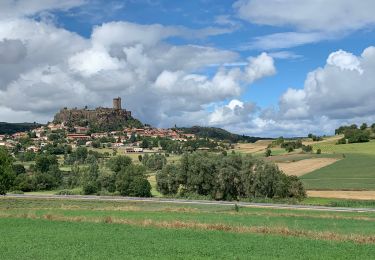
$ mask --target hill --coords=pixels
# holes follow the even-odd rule
[[[229,141],[233,143],[242,142],[248,142],[253,143],[259,140],[261,140],[270,139],[268,138],[253,137],[242,135],[234,134],[226,130],[220,128],[214,127],[208,127],[195,126],[191,127],[186,127],[178,128],[178,130],[180,130],[187,134],[194,134],[199,137],[204,138],[210,138],[225,141],[223,140]]]
[[[122,109],[121,104],[121,98],[119,97],[113,99],[113,108],[98,107],[94,109],[89,109],[86,107],[81,109],[73,108],[64,108],[59,111],[54,117],[53,123],[65,123],[68,127],[79,126],[88,126],[93,132],[102,131],[107,131],[120,130],[126,127],[134,127],[136,128],[143,127],[143,125],[140,121],[133,117],[131,111],[127,111],[126,109]]]
[[[20,132],[29,131],[31,130],[39,127],[43,125],[33,122],[35,123],[14,123],[0,122],[0,134],[15,134],[13,133]]]

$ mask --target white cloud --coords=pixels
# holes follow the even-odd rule
[[[363,0],[359,1],[347,0],[309,0],[305,1],[295,0],[240,0],[232,4],[238,16],[243,19],[254,24],[281,27],[287,31],[261,36],[255,37],[252,42],[241,47],[243,49],[265,49],[263,50],[290,48],[301,45],[319,42],[320,41],[341,38],[357,30],[365,29],[371,26],[375,25],[375,17],[373,13],[375,9],[375,2],[371,0]]]
[[[290,26],[295,28],[300,31],[319,31],[332,32],[357,30],[375,24],[375,16],[372,14],[375,9],[375,2],[371,0],[363,0],[359,1],[347,0],[308,0],[304,1],[296,0],[239,0],[233,6],[237,10],[239,17],[256,24],[276,26]]]
[[[362,75],[363,71],[360,66],[360,62],[358,58],[354,55],[351,53],[346,52],[342,50],[340,50],[330,54],[327,60],[327,64],[332,66],[336,66],[342,69],[343,70],[351,70],[351,71],[355,70],[358,71]]]
[[[264,53],[249,60],[242,69],[223,66],[211,70],[212,74],[206,74],[209,64],[229,64],[238,62],[238,54],[234,52],[196,45],[171,45],[165,40],[171,37],[181,37],[188,31],[188,37],[200,37],[221,32],[212,27],[194,31],[186,28],[157,25],[142,25],[125,22],[114,22],[95,27],[91,36],[87,39],[49,23],[40,22],[27,18],[16,18],[0,21],[0,43],[14,42],[12,52],[7,44],[0,45],[0,54],[9,53],[7,59],[14,63],[0,64],[0,104],[18,115],[14,120],[20,120],[24,114],[26,122],[29,118],[52,119],[53,114],[61,107],[108,106],[114,96],[123,96],[124,106],[133,111],[134,115],[144,121],[159,126],[170,126],[176,123],[187,125],[199,123],[207,124],[210,114],[205,108],[229,98],[237,98],[249,84],[263,77],[273,75],[276,71],[272,58]],[[22,45],[26,54],[18,55],[18,51],[22,50]]]
[[[372,123],[375,119],[375,108],[373,104],[375,103],[375,90],[374,86],[375,78],[375,47],[367,47],[360,56],[356,56],[350,53],[341,50],[331,53],[327,60],[327,64],[322,68],[318,68],[307,75],[303,89],[296,89],[290,88],[281,96],[278,109],[273,109],[263,110],[259,117],[263,123],[263,127],[259,128],[258,131],[266,131],[270,133],[280,134],[284,132],[290,135],[305,135],[309,132],[332,134],[334,129],[339,125],[343,124],[360,123],[365,122]]]
[[[256,111],[256,105],[250,102],[246,102],[246,103],[236,99],[232,99],[227,105],[215,108],[215,109],[209,116],[208,124],[211,125],[230,127],[234,125],[239,124],[243,122],[251,122],[252,117]]]
[[[242,46],[239,48],[243,50],[250,49],[262,49],[266,50],[273,49],[285,49],[307,44],[314,43],[318,42],[322,40],[332,39],[334,37],[328,34],[319,32],[320,33],[314,32],[285,32],[281,33],[270,34],[263,36],[255,37],[251,43]]]
[[[299,59],[303,57],[303,56],[290,51],[280,51],[276,52],[272,52],[267,54],[273,58],[278,59]]]
[[[61,10],[65,11],[75,7],[77,7],[82,5],[87,1],[83,0],[63,0],[65,1],[57,0],[2,0],[0,3],[0,19],[7,19],[11,18],[29,16],[39,14],[46,11],[50,11]]]
[[[350,53],[340,50],[329,55],[325,68],[319,68],[309,73],[306,79],[304,88],[298,91],[299,95],[295,95],[297,90],[287,92],[283,95],[281,103],[281,108],[287,114],[291,111],[303,106],[307,110],[305,114],[300,116],[326,116],[333,119],[346,119],[358,116],[369,116],[375,112],[373,104],[375,100],[375,90],[373,83],[375,80],[374,74],[375,68],[375,56],[374,47],[369,47],[358,57]]]
[[[268,76],[274,75],[276,73],[276,69],[274,65],[274,61],[272,57],[263,52],[264,53],[261,54],[257,57],[250,57],[248,66],[245,69],[245,76],[249,83],[251,83],[258,79]]]
[[[124,65],[116,58],[110,56],[108,52],[100,48],[94,49],[89,49],[79,53],[73,56],[69,59],[69,64],[70,68],[78,72],[81,72],[83,76],[88,77],[100,71],[107,70],[116,70],[120,69]]]

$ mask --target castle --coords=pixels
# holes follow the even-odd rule
[[[70,126],[88,126],[92,127],[94,126],[100,129],[118,129],[122,127],[127,126],[130,120],[137,121],[141,124],[140,122],[132,117],[131,111],[127,111],[126,109],[122,109],[121,99],[122,98],[118,97],[113,99],[113,107],[109,108],[99,107],[92,110],[86,107],[82,109],[72,108],[73,109],[64,108],[59,111],[55,116],[53,122],[56,123],[63,123]]]

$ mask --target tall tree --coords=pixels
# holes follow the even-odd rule
[[[13,184],[15,177],[12,166],[12,158],[6,150],[2,148],[0,148],[0,195],[5,195],[7,191],[9,191]]]

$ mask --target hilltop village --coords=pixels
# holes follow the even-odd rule
[[[113,108],[106,108],[100,107],[90,111],[87,107],[82,109],[72,108],[74,109],[62,108],[55,116],[53,122],[40,126],[29,131],[23,131],[10,134],[4,134],[0,135],[0,145],[15,153],[24,152],[39,152],[46,149],[55,150],[54,154],[63,154],[65,150],[83,146],[95,148],[110,148],[114,151],[119,151],[125,153],[157,152],[162,150],[173,153],[180,153],[184,150],[208,150],[216,149],[221,150],[229,148],[206,138],[199,138],[194,134],[174,128],[163,129],[144,125],[138,120],[132,117],[132,112],[122,109],[121,98],[115,98],[113,101]]]

